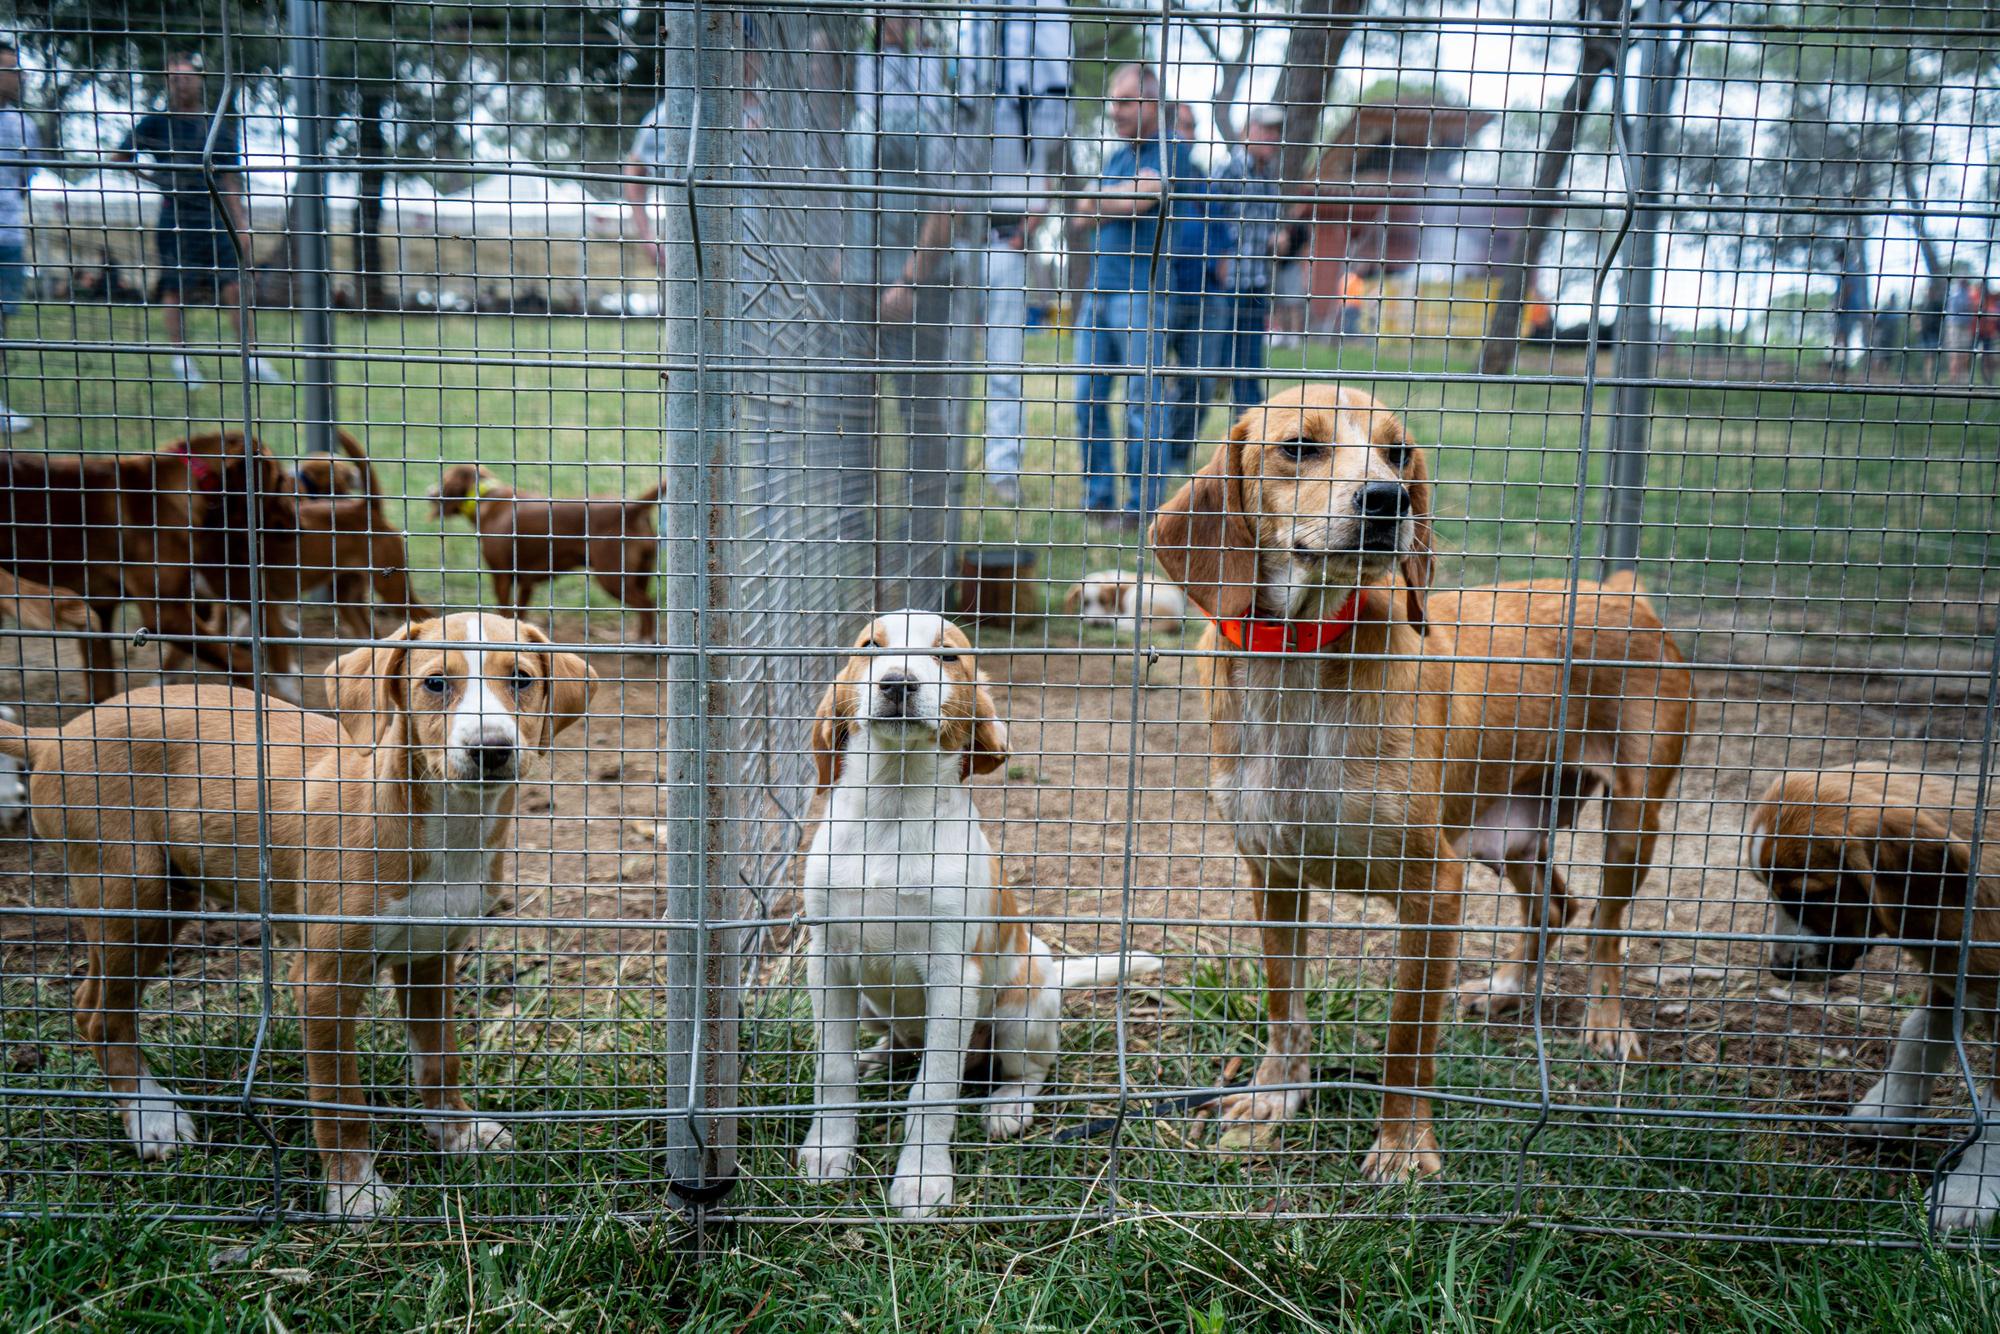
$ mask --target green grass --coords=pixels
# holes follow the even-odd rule
[[[148,1037],[163,1077],[197,1098],[209,1143],[172,1165],[141,1169],[123,1151],[109,1110],[54,1095],[100,1086],[91,1060],[68,1045],[65,980],[1,978],[0,1046],[40,1053],[0,1108],[0,1193],[10,1208],[88,1216],[0,1223],[0,1307],[9,1328],[471,1328],[816,1329],[1660,1328],[1992,1329],[2000,1296],[1983,1261],[1927,1251],[1832,1251],[1546,1232],[1532,1222],[1855,1233],[1920,1244],[1920,1172],[1801,1147],[1758,1125],[1558,1115],[1522,1159],[1533,1107],[1444,1106],[1447,1178],[1411,1193],[1362,1186],[1354,1167],[1372,1129],[1373,1095],[1329,1089],[1272,1150],[1244,1159],[1215,1154],[1196,1123],[1141,1106],[1120,1139],[1121,1213],[1106,1214],[1105,1139],[968,1148],[961,1153],[962,1216],[1074,1209],[1065,1223],[903,1229],[878,1220],[890,1118],[866,1119],[867,1173],[847,1191],[794,1186],[787,1159],[803,1123],[768,1109],[805,1100],[809,1032],[796,991],[763,996],[746,1029],[745,1185],[731,1203],[771,1220],[715,1236],[702,1254],[673,1223],[617,1221],[665,1207],[656,1123],[605,1114],[673,1104],[644,986],[584,995],[497,966],[470,978],[463,1012],[518,1017],[469,1028],[467,1083],[494,1109],[562,1113],[518,1127],[522,1153],[479,1165],[437,1162],[408,1118],[381,1117],[377,1138],[411,1208],[451,1224],[390,1223],[361,1240],[322,1230],[165,1222],[164,1209],[311,1208],[310,1130],[299,1112],[267,1106],[262,1127],[232,1110],[247,1073],[255,988],[221,982],[154,995]],[[1750,388],[1657,394],[1645,541],[1648,583],[1693,604],[1766,598],[1849,598],[1818,629],[1970,632],[1990,545],[2000,408],[1962,400],[1777,393]],[[342,363],[339,415],[365,438],[392,493],[419,498],[445,463],[475,458],[536,491],[636,492],[655,478],[663,444],[654,321],[340,318],[340,343],[368,355]],[[1570,547],[1583,393],[1572,387],[1382,379],[1353,353],[1352,381],[1374,387],[1436,451],[1444,543],[1467,554],[1441,581],[1562,572]],[[229,380],[185,393],[153,356],[44,349],[10,356],[7,401],[44,420],[29,446],[134,450],[241,420],[241,387]],[[1133,544],[1081,521],[1063,377],[1031,374],[1027,503],[977,515],[975,541],[1039,547],[1054,590]],[[1255,1045],[1256,979],[1246,960],[1215,960],[1160,996],[1126,1062],[1135,1089],[1203,1084]],[[1724,1111],[1743,1106],[1742,1059],[1609,1073],[1558,1032],[1552,1050],[1564,1098],[1592,1106]],[[1440,1084],[1532,1103],[1539,1076],[1525,1040],[1462,1023],[1449,1029]],[[451,606],[479,598],[478,555],[462,521],[437,522],[416,499],[400,505],[421,596]],[[1311,998],[1323,1050],[1351,1054],[1322,1077],[1374,1079],[1386,997],[1375,987],[1327,979]],[[1066,1024],[1062,1115],[1073,1122],[1116,1106],[1114,1030],[1102,1015]],[[42,308],[12,322],[13,335],[88,342],[142,337],[141,312]],[[265,1098],[301,1097],[298,1034],[284,996],[254,1086]],[[1514,1216],[1492,1228],[1393,1219],[1310,1223],[1169,1216],[1273,1210]],[[408,1107],[399,1033],[383,1013],[363,1028],[379,1104]],[[296,390],[253,388],[259,432],[282,454],[298,441]],[[1610,393],[1598,392],[1585,522],[1599,518]],[[560,1211],[587,1221],[555,1228],[495,1219]],[[581,606],[583,582],[564,580],[553,596]],[[818,1211],[863,1220],[840,1226],[799,1220]],[[1436,371],[1435,354],[1416,354],[1397,369]],[[266,339],[285,341],[287,321],[264,315]],[[516,367],[502,356],[586,364]],[[1906,613],[1912,588],[1937,601]]]

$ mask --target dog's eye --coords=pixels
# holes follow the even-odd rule
[[[1319,456],[1325,452],[1326,446],[1318,442],[1303,440],[1287,440],[1275,442],[1276,446],[1285,457],[1294,461],[1301,461]]]
[[[936,655],[939,662],[945,664],[956,664],[960,659],[960,655],[956,653],[941,653]]]
[[[511,679],[512,688],[517,692],[524,692],[532,688],[535,682],[535,677],[524,669],[517,668],[512,674]]]
[[[443,674],[433,674],[426,677],[423,682],[424,689],[430,693],[441,695],[448,691],[448,680]]]
[[[1412,457],[1412,448],[1406,444],[1382,446],[1381,451],[1386,461],[1399,472],[1406,469]]]

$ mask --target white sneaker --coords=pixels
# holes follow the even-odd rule
[[[247,360],[247,369],[251,377],[260,383],[272,385],[285,383],[285,379],[271,363],[262,357],[253,356]]]
[[[175,354],[169,358],[169,367],[174,376],[189,388],[198,387],[206,383],[205,377],[201,374],[191,358],[184,354]]]
[[[34,419],[24,414],[14,412],[0,401],[0,434],[13,434],[28,430],[34,425]]]

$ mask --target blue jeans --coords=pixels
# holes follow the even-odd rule
[[[1266,342],[1272,300],[1267,292],[1223,294],[1214,299],[1221,303],[1221,317],[1212,320],[1211,345],[1205,364],[1217,369],[1262,372],[1266,367]],[[1230,379],[1230,396],[1233,406],[1239,411],[1262,403],[1265,396],[1262,375],[1239,375]]]
[[[1125,380],[1126,418],[1124,474],[1128,480],[1125,508],[1141,514],[1153,512],[1164,498],[1166,458],[1163,431],[1167,416],[1167,354],[1166,297],[1151,292],[1093,292],[1084,302],[1076,332],[1076,354],[1082,362],[1098,369],[1079,374],[1076,387],[1078,428],[1085,485],[1085,506],[1095,511],[1118,508],[1118,488],[1110,404],[1120,378]],[[1149,363],[1158,372],[1149,378],[1140,374]]]
[[[1198,293],[1174,293],[1168,300],[1168,350],[1178,370],[1168,391],[1169,403],[1167,433],[1168,465],[1184,471],[1188,466],[1206,407],[1213,397],[1213,378],[1202,373],[1213,368],[1210,345],[1216,310],[1211,307],[1216,298]]]
[[[0,318],[14,314],[26,296],[26,253],[24,241],[11,238],[0,240]]]

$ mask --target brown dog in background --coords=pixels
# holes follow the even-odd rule
[[[1212,622],[1200,645],[1209,704],[1214,796],[1232,821],[1262,927],[1270,1039],[1249,1089],[1220,1104],[1227,1140],[1242,1140],[1299,1110],[1312,1077],[1301,985],[1310,891],[1321,888],[1389,895],[1401,922],[1377,1137],[1362,1170],[1376,1180],[1430,1174],[1441,1167],[1426,1090],[1457,956],[1465,856],[1496,865],[1530,910],[1521,948],[1469,1002],[1491,1013],[1521,1003],[1540,967],[1534,908],[1549,875],[1551,929],[1568,919],[1568,895],[1550,863],[1549,829],[1573,822],[1588,796],[1605,795],[1606,848],[1595,925],[1585,1040],[1606,1057],[1633,1056],[1640,1043],[1623,1018],[1621,921],[1648,870],[1666,796],[1678,773],[1694,691],[1680,654],[1629,575],[1578,589],[1566,729],[1555,745],[1569,600],[1563,580],[1432,594],[1431,495],[1427,462],[1398,417],[1364,393],[1307,385],[1245,412],[1209,463],[1158,512],[1152,534],[1156,558]],[[1254,657],[1219,655],[1230,646],[1269,651]]]
[[[30,764],[34,826],[41,837],[64,845],[74,907],[109,909],[121,915],[82,919],[90,940],[89,967],[75,999],[80,1036],[95,1050],[136,1153],[164,1160],[197,1137],[194,1121],[149,1070],[139,1044],[138,1018],[146,986],[164,965],[179,916],[207,902],[236,910],[259,902],[259,751],[262,755],[273,912],[316,919],[276,927],[303,951],[298,977],[310,1095],[317,1103],[365,1104],[355,1029],[379,971],[386,968],[401,997],[429,1136],[445,1152],[470,1153],[507,1147],[507,1130],[477,1116],[461,1096],[451,1006],[457,956],[483,913],[506,846],[518,782],[586,708],[597,676],[579,656],[554,651],[539,629],[504,617],[461,614],[412,626],[335,660],[325,675],[334,718],[266,699],[261,712],[249,692],[211,685],[143,689],[102,704],[57,729],[27,729],[0,721],[0,752]],[[326,1212],[359,1221],[387,1209],[393,1195],[375,1172],[367,1115],[317,1110],[313,1124],[327,1179]]]
[[[196,575],[215,564],[215,525],[229,523],[228,469],[234,467],[235,494],[241,496],[241,460],[220,463],[198,448],[172,447],[164,451],[137,454],[49,455],[31,451],[0,451],[0,567],[30,595],[10,606],[39,617],[31,605],[49,592],[81,598],[87,614],[79,620],[71,607],[49,603],[51,619],[65,629],[113,627],[121,604],[134,603],[150,633],[247,685],[253,664],[248,646],[220,634],[205,618]],[[120,675],[110,640],[92,636],[82,640],[90,699],[103,700],[120,690]],[[281,547],[287,523],[282,511],[268,527]]]
[[[1767,788],[1749,822],[1751,871],[1767,885],[1777,912],[1771,969],[1789,979],[1832,977],[1855,969],[1875,938],[1906,941],[1904,953],[1929,979],[1928,1001],[1905,1017],[1884,1072],[1850,1111],[1857,1133],[1895,1133],[1893,1122],[1925,1117],[1935,1079],[1956,1066],[1953,1012],[1960,1001],[1968,1022],[1983,1015],[1991,1045],[1996,1003],[2000,1003],[2000,822],[1989,817],[1982,832],[1976,821],[1977,781],[1971,776],[1901,772],[1863,763],[1835,769],[1784,773]],[[1982,1228],[2000,1214],[2000,1090],[1991,1081],[1980,1095],[1989,1119],[1981,1135],[1933,1191],[1929,1202],[1941,1229]],[[1970,909],[1970,950],[1960,951]]]
[[[457,464],[446,469],[440,483],[428,492],[440,519],[452,513],[470,519],[478,531],[482,558],[493,576],[497,602],[516,610],[525,608],[539,584],[578,569],[589,571],[609,594],[640,613],[640,640],[649,642],[654,639],[656,615],[652,587],[658,543],[654,514],[664,481],[635,498],[555,499],[524,494],[500,482],[480,464]]]

